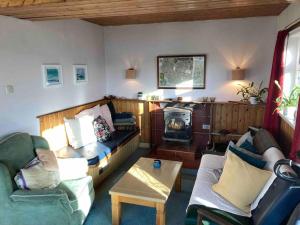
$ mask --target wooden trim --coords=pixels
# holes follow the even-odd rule
[[[53,114],[62,112],[68,110],[74,109],[80,107],[81,107],[92,104],[98,105],[97,104],[102,101],[106,101],[108,102],[110,101],[105,99],[101,99],[99,100],[98,100],[86,103],[79,105],[73,106],[59,110],[44,114],[40,115],[39,115],[35,118],[38,118],[39,120],[39,118]]]
[[[298,28],[299,26],[300,28],[300,21],[297,21],[300,19],[298,19],[295,21],[293,22],[297,22],[293,24],[288,27],[287,26],[287,31],[290,32]]]

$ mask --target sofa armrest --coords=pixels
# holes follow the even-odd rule
[[[197,220],[197,225],[201,225],[202,224],[202,220],[207,219],[219,225],[232,225],[232,222],[229,221],[221,217],[214,213],[210,210],[205,208],[199,208],[197,211],[198,215]]]
[[[2,196],[4,196],[8,197],[13,191],[13,187],[10,174],[8,169],[5,164],[0,163],[0,199],[2,194]]]
[[[48,204],[45,202],[60,202],[61,206],[66,209],[69,213],[73,213],[73,209],[70,205],[69,200],[67,195],[63,190],[57,189],[43,189],[41,190],[17,190],[13,192],[10,196],[10,198],[13,202],[17,203],[18,202],[23,202],[31,204],[40,203]]]
[[[31,138],[32,138],[33,145],[35,149],[38,148],[49,149],[49,145],[46,139],[40,136],[33,136],[32,134]]]

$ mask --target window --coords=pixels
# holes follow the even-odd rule
[[[283,92],[285,96],[289,97],[294,89],[298,87],[300,88],[300,27],[298,27],[298,28],[291,31],[286,41],[285,55],[284,60],[284,77]],[[295,117],[297,106],[297,104],[292,104],[288,107],[285,107],[282,111],[282,116],[294,125],[295,121]],[[298,97],[298,91],[294,91],[294,92]]]

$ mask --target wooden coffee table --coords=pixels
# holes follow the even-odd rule
[[[140,158],[112,188],[109,192],[112,200],[112,225],[119,225],[121,216],[121,203],[127,203],[152,207],[156,208],[156,225],[165,225],[165,205],[174,185],[177,192],[181,190],[181,180],[180,171],[182,166],[182,162],[162,160],[161,169],[154,169],[152,165],[153,163],[153,159],[147,158]]]

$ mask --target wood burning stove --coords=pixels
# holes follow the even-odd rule
[[[168,107],[164,108],[164,120],[165,126],[163,139],[167,141],[189,142],[191,142],[192,138],[192,108],[183,108],[171,107]]]

